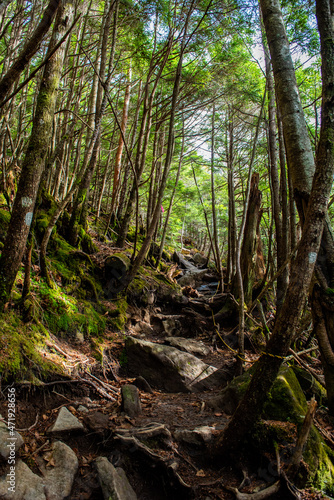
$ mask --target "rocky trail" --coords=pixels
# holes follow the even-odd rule
[[[231,337],[231,328],[217,335],[213,318],[221,308],[222,294],[217,293],[217,281],[198,256],[191,262],[179,253],[176,257],[183,275],[177,280],[184,289],[184,297],[167,301],[160,300],[153,288],[147,290],[146,307],[142,306],[139,298],[128,308],[126,334],[107,331],[102,364],[94,359],[88,342],[78,339],[70,344],[60,339],[52,338],[55,355],[60,355],[72,376],[67,380],[61,379],[38,386],[23,382],[15,386],[15,436],[8,429],[8,387],[2,386],[0,406],[0,500],[60,500],[64,499],[161,500],[187,499],[210,500],[235,498],[257,500],[264,498],[327,498],[312,490],[303,490],[299,497],[290,492],[274,489],[261,491],[276,483],[279,468],[274,449],[253,460],[242,456],[239,468],[209,460],[210,444],[226,424],[237,403],[236,396],[230,388],[222,399],[222,389],[232,380],[235,360]],[[319,409],[317,417],[322,426],[326,425],[327,443],[334,439],[333,428],[325,412]],[[10,490],[10,456],[15,457],[14,492]],[[259,356],[255,349],[247,351],[248,369]],[[282,423],[287,435],[295,437],[296,427],[291,423]],[[293,446],[285,443],[285,449]]]

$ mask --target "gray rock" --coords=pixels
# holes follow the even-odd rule
[[[89,411],[85,406],[81,405],[79,405],[77,409],[78,412],[83,413],[88,413]]]
[[[197,284],[202,280],[203,276],[207,274],[207,269],[202,270],[198,270],[194,265],[194,270],[192,271],[187,271],[184,276],[183,276],[178,280],[178,284],[183,287],[186,286],[191,286],[192,288],[196,288]]]
[[[202,426],[192,430],[186,429],[179,429],[174,432],[174,436],[177,441],[182,441],[186,443],[198,446],[209,443],[212,439],[213,434],[212,433],[215,428],[207,426]]]
[[[53,426],[48,432],[55,433],[67,432],[76,431],[82,431],[84,428],[82,424],[66,407],[62,407],[59,412],[57,419]]]
[[[134,385],[130,384],[122,385],[121,391],[122,397],[122,409],[129,417],[134,417],[140,414],[142,409],[141,407],[141,403],[138,388]]]
[[[6,461],[11,453],[17,452],[19,448],[23,445],[24,441],[22,437],[19,433],[15,431],[10,431],[14,433],[12,435],[8,429],[6,424],[1,420],[2,418],[0,414],[0,454]]]
[[[193,255],[193,261],[194,261],[196,265],[202,266],[207,265],[207,257],[206,257],[199,252],[198,252]]]
[[[103,495],[105,500],[137,500],[137,497],[129,482],[123,469],[114,467],[105,457],[99,457],[96,461],[100,484],[102,489]]]
[[[165,333],[169,336],[171,336],[180,331],[181,325],[180,321],[171,317],[168,318],[162,321],[163,326]]]
[[[28,466],[21,460],[17,460],[15,465],[15,480],[13,480],[15,492],[9,490],[12,486],[12,484],[8,482],[13,476],[9,476],[0,479],[0,498],[3,500],[46,500],[44,484],[44,480],[32,472]]]
[[[48,457],[54,466],[46,468],[45,467],[43,472],[46,492],[48,500],[62,500],[69,495],[70,495],[75,475],[78,469],[78,460],[76,455],[70,447],[60,441],[53,442],[51,454]]]
[[[147,323],[143,321],[138,321],[133,328],[136,332],[141,333],[145,335],[152,335],[154,332],[153,328]]]
[[[167,344],[189,353],[195,355],[205,356],[209,354],[210,348],[206,346],[203,342],[192,339],[188,339],[181,337],[171,337],[165,340]]]
[[[128,366],[134,375],[142,375],[150,384],[170,392],[193,392],[225,386],[227,377],[225,372],[214,367],[206,364],[194,356],[173,347],[154,343],[130,337],[127,337],[125,344],[128,361]]]

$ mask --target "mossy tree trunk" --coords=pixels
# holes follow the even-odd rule
[[[53,120],[58,88],[62,70],[65,51],[65,44],[62,45],[49,60],[45,67],[39,92],[32,130],[26,154],[23,163],[17,192],[13,207],[12,215],[0,261],[0,304],[1,310],[8,301],[24,253],[32,219],[39,185],[52,132]],[[50,43],[49,50],[53,48],[66,32],[73,19],[74,10],[72,1],[66,1],[59,7]]]
[[[0,103],[4,100],[15,82],[39,48],[43,38],[49,30],[58,8],[62,0],[51,0],[46,9],[40,22],[14,63],[0,81]],[[1,4],[0,9],[1,11]]]
[[[245,395],[225,430],[218,440],[217,447],[218,454],[225,455],[235,454],[241,447],[247,434],[261,416],[266,399],[284,358],[287,354],[299,323],[310,285],[327,215],[327,205],[333,180],[334,168],[333,146],[334,140],[334,101],[333,97],[334,81],[334,41],[333,14],[330,0],[317,0],[317,16],[321,42],[323,96],[322,105],[322,119],[320,137],[316,160],[316,167],[301,239],[296,258],[292,265],[290,280],[285,300],[277,316],[273,333],[266,347],[266,352],[261,356]],[[304,184],[292,176],[297,183],[295,189],[300,193],[308,195],[309,176],[314,172],[309,158],[305,153],[306,144],[304,135],[298,140],[305,128],[305,123],[301,123],[302,109],[300,105],[292,61],[283,22],[283,18],[278,0],[260,0],[265,26],[273,63],[274,75],[277,70],[275,58],[284,63],[284,72],[280,64],[278,79],[286,78],[292,87],[287,95],[290,105],[290,111],[283,121],[283,126],[286,121],[288,128],[285,136],[286,142],[291,141],[290,150],[295,152]],[[283,93],[282,100],[284,105],[285,86],[280,85],[276,90]],[[330,345],[329,354],[332,358],[332,349]],[[323,328],[324,323],[320,322]]]

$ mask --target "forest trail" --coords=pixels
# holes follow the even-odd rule
[[[155,296],[145,308],[133,303],[127,311],[126,335],[106,330],[102,365],[93,358],[89,341],[69,343],[52,337],[55,351],[62,352],[71,371],[76,365],[79,382],[69,383],[55,382],[41,388],[22,385],[17,387],[17,427],[25,442],[18,455],[37,476],[56,465],[50,456],[55,439],[61,439],[78,457],[79,466],[69,498],[75,500],[101,500],[106,497],[100,486],[97,457],[105,457],[113,464],[124,469],[138,500],[196,499],[200,500],[231,499],[236,497],[228,488],[238,488],[242,482],[244,492],[264,489],[275,481],[274,455],[264,457],[260,468],[242,456],[239,470],[226,466],[222,468],[208,460],[208,449],[214,438],[231,417],[215,405],[222,388],[233,376],[235,351],[223,344],[216,334],[209,315],[204,316],[194,310],[199,307],[202,313],[217,294],[217,280],[207,269],[195,269],[193,263],[187,268],[184,260],[182,280],[187,281],[192,272],[197,271],[201,278],[195,283],[196,289],[188,284],[185,292],[194,298],[184,298],[184,305],[171,301],[159,302]],[[193,378],[203,378],[201,366],[209,366],[213,374],[223,375],[221,385],[214,384],[210,387],[196,386],[182,373],[182,387],[177,373],[170,368],[171,361],[153,349],[166,349],[173,357],[177,351],[177,363],[181,360],[186,364],[198,360],[200,373]],[[64,407],[84,426],[53,433],[52,429]],[[304,490],[302,498],[327,498],[318,493]],[[248,368],[259,355],[247,350]],[[149,353],[133,350],[133,343],[152,349]],[[189,341],[187,347],[194,354],[179,349],[183,339]],[[127,386],[135,390],[127,401],[124,395]],[[148,372],[147,354],[155,371]],[[6,414],[7,409],[1,401],[0,414]],[[286,493],[269,496],[275,498],[287,498]],[[116,497],[121,500],[134,499],[131,495]],[[220,338],[229,333],[221,331]],[[173,391],[174,385],[182,389]],[[168,370],[163,372],[165,362]],[[329,432],[334,437],[332,426]],[[79,369],[85,366],[84,373]]]

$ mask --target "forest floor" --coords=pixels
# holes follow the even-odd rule
[[[82,342],[54,339],[56,351],[64,353],[64,364],[85,366],[85,374],[90,373],[90,384],[84,381],[56,380],[41,387],[22,384],[16,385],[16,427],[24,439],[24,445],[18,453],[18,457],[25,461],[36,475],[40,473],[40,460],[50,448],[52,440],[48,431],[54,423],[61,407],[65,407],[84,424],[85,432],[62,435],[62,440],[75,451],[79,461],[79,467],[69,500],[102,500],[103,496],[94,462],[98,456],[105,456],[114,464],[124,469],[139,500],[170,500],[183,499],[210,500],[239,498],[253,500],[256,496],[246,496],[231,490],[243,484],[242,493],[260,492],[278,479],[277,464],[274,451],[255,458],[250,454],[241,456],[239,467],[208,460],[209,454],[205,443],[191,444],[174,439],[175,431],[208,426],[214,438],[225,426],[231,416],[212,408],[207,403],[220,389],[191,393],[168,393],[153,387],[152,392],[140,391],[141,413],[131,418],[122,410],[121,386],[135,382],[125,361],[123,366],[125,334],[107,329],[104,336],[104,348],[113,367],[109,371],[95,359],[90,341]],[[235,353],[219,341],[213,346],[211,332],[201,327],[196,333],[196,339],[207,345],[210,351],[201,360],[210,365],[226,369],[232,376],[235,359]],[[133,431],[151,424],[162,424],[171,434],[167,441],[158,437],[145,443],[150,451],[133,448],[125,449],[124,444],[117,439],[120,430]],[[146,311],[134,304],[128,308],[126,335],[141,336],[141,330],[133,328],[135,318],[152,317],[156,314],[172,314],[171,306],[157,303],[147,307]],[[317,426],[322,428],[329,445],[334,444],[334,426],[325,409],[319,408],[316,417]],[[145,336],[145,340],[162,343],[165,336],[161,329],[153,327]],[[308,499],[330,498],[312,489],[304,489],[299,492],[299,498]],[[297,498],[284,490],[267,498],[280,499]],[[104,388],[107,394],[112,385],[114,401],[104,397],[102,391],[95,388]],[[258,354],[250,349],[245,356],[251,363],[257,359]],[[2,398],[0,402],[0,414],[7,415],[7,402]],[[171,464],[177,464],[177,474],[171,473]],[[84,414],[78,409],[81,404],[88,410]],[[3,464],[0,468],[0,476],[7,471]]]

